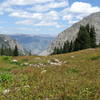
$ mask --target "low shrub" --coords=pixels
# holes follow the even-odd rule
[[[96,56],[89,58],[92,60],[96,60],[100,59],[100,56]]]
[[[13,78],[12,74],[8,73],[1,73],[0,76],[0,83],[6,82],[10,82],[14,79]]]

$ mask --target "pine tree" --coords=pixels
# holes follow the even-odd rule
[[[85,27],[88,33],[90,33],[90,25],[88,23]]]
[[[19,54],[18,49],[16,44],[13,54],[13,56],[18,56]]]
[[[90,29],[90,37],[91,47],[94,48],[96,47],[96,34],[94,26],[93,25]]]
[[[69,52],[69,48],[70,44],[69,41],[66,41],[64,44],[63,49],[63,53],[65,53]]]
[[[74,44],[72,40],[69,45],[69,52],[72,52],[74,49]]]
[[[90,46],[90,35],[87,30],[84,26],[80,26],[80,28],[77,39],[76,38],[74,45],[75,43],[75,49],[74,47],[75,51],[89,48]]]
[[[4,45],[2,43],[1,52],[1,56],[4,55]]]
[[[32,54],[31,50],[30,50],[29,54],[31,57]]]

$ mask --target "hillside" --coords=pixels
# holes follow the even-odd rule
[[[45,57],[35,56],[15,57],[9,57],[3,56],[5,57],[0,57],[0,100],[100,100],[100,48],[95,48],[97,49],[89,49],[76,52],[69,53],[67,54],[57,55]]]
[[[70,27],[65,30],[59,34],[57,38],[52,42],[48,49],[44,51],[41,55],[49,55],[53,53],[51,52],[53,52],[55,47],[60,48],[63,46],[66,41],[70,41],[69,42],[72,40],[76,40],[75,39],[77,36],[78,30],[79,32],[80,25],[83,25],[84,26],[88,24],[91,26],[92,25],[95,27],[96,35],[97,44],[99,44],[100,40],[100,26],[99,28],[100,24],[100,12],[95,12],[97,13],[94,13],[84,18],[80,21],[74,24]]]
[[[26,51],[25,50],[18,42],[7,35],[0,34],[0,48],[2,48],[2,46],[6,47],[7,48],[11,48],[13,51],[15,48],[15,46],[17,46],[19,53],[19,54],[24,55],[26,54]]]

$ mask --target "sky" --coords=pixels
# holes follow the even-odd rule
[[[64,30],[69,27],[73,24],[77,22],[86,16],[90,15],[92,13],[99,12],[100,10],[100,0],[0,0],[0,33],[3,34],[22,34],[37,35],[44,34],[54,36],[58,34]]]

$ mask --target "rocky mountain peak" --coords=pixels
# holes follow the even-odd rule
[[[52,53],[55,47],[59,48],[63,46],[64,42],[68,40],[69,42],[75,39],[77,36],[78,30],[79,32],[80,25],[84,25],[85,27],[86,24],[93,25],[95,27],[96,33],[97,45],[100,41],[100,12],[95,12],[97,13],[94,13],[84,18],[80,21],[74,24],[70,27],[59,34],[57,38],[52,42],[48,49],[41,54],[42,55],[48,55]]]

